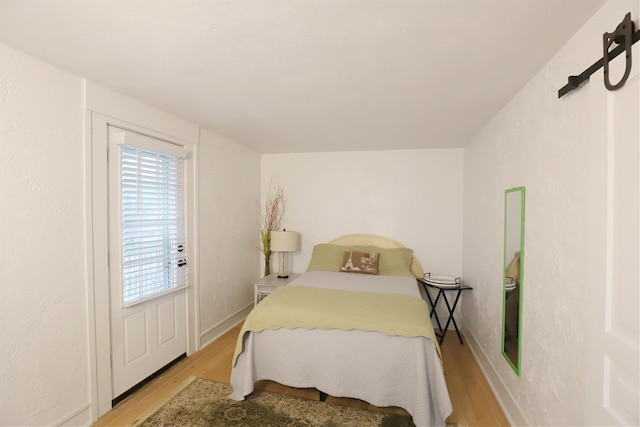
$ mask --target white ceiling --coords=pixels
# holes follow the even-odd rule
[[[68,71],[165,110],[262,153],[462,147],[569,39],[606,0],[166,0],[0,0],[0,42]]]

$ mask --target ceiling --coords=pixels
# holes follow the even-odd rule
[[[545,64],[606,0],[128,0],[0,0],[0,42],[58,67],[175,114],[260,153],[308,152],[462,147]]]

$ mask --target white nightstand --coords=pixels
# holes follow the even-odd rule
[[[286,285],[300,276],[299,274],[290,273],[288,278],[278,278],[277,273],[274,273],[260,279],[254,283],[254,306],[263,298],[267,295],[273,292],[277,287],[281,286]]]

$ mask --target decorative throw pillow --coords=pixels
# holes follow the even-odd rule
[[[339,271],[345,272],[349,272],[378,275],[378,253],[367,252],[345,251],[344,253],[343,264]]]
[[[358,245],[347,249],[350,250],[360,252],[375,252],[379,254],[378,274],[383,275],[393,275],[411,277],[415,277],[411,271],[411,266],[413,258],[413,251],[408,248],[384,248],[368,245]]]

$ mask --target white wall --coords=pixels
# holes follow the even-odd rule
[[[286,209],[282,224],[284,228],[301,233],[301,252],[294,254],[293,269],[297,272],[305,272],[314,245],[348,233],[373,233],[390,237],[413,249],[424,270],[439,274],[456,275],[461,274],[462,234],[462,174],[464,158],[462,149],[412,150],[263,155],[262,160],[262,187],[263,193],[273,178],[273,185],[279,185],[283,188],[286,200]],[[277,257],[274,257],[274,268],[277,268]]]
[[[589,123],[605,107],[589,105],[589,85],[602,85],[602,78],[594,78],[579,89],[559,100],[557,90],[566,84],[568,74],[578,74],[602,56],[602,32],[613,30],[629,10],[638,10],[638,1],[616,1],[610,2],[581,29],[572,39],[472,141],[465,150],[464,191],[464,241],[463,272],[465,280],[474,287],[463,306],[465,324],[472,345],[515,423],[533,425],[582,425],[589,421],[584,419],[585,371],[585,337],[589,332],[585,326],[588,315],[586,311],[589,234],[589,209],[598,193],[590,188],[590,147],[593,143]],[[501,354],[501,343],[504,189],[525,185],[526,195],[522,376],[516,376]]]
[[[82,80],[0,44],[0,340],[2,346],[0,360],[0,425],[50,425],[65,421],[89,406],[89,371],[85,272],[83,138],[83,87]]]
[[[253,284],[260,275],[259,252],[256,248],[259,241],[256,208],[260,192],[260,155],[233,142],[202,129],[200,142],[199,203],[200,230],[199,235],[200,259],[200,285],[199,298],[201,339],[204,345],[246,315],[253,303]]]

